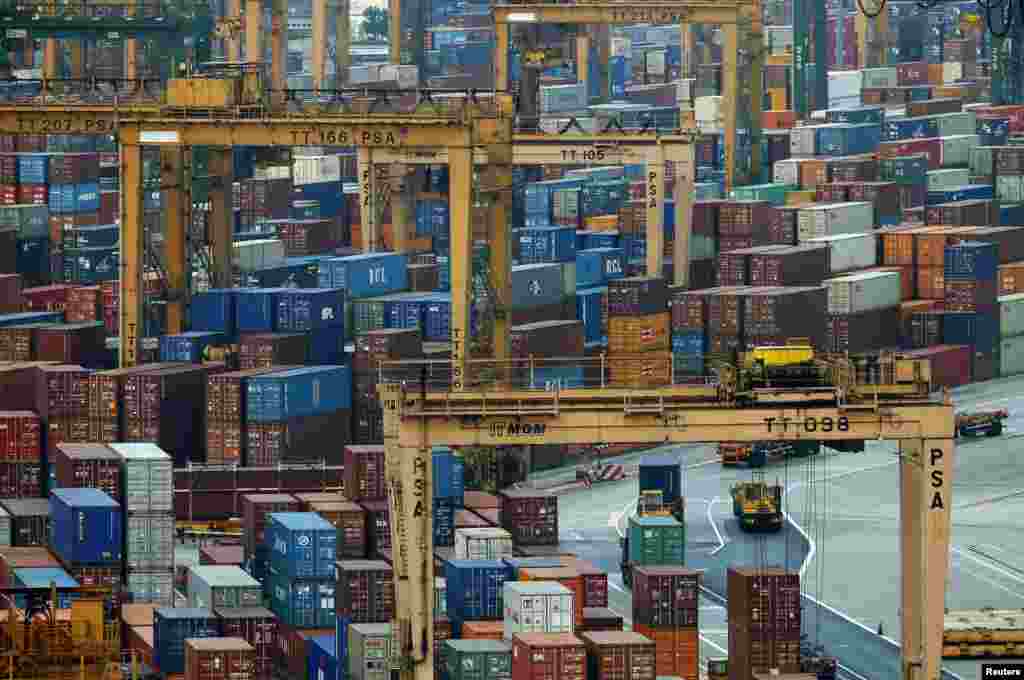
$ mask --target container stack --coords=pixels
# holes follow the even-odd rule
[[[353,370],[353,442],[359,444],[383,444],[383,414],[377,389],[382,377],[389,380],[402,378],[395,375],[395,368],[386,366],[391,362],[421,359],[423,345],[421,331],[415,328],[395,328],[369,331],[355,337],[355,351],[352,362]],[[412,380],[420,380],[420,376],[409,375]]]
[[[268,513],[264,541],[269,558],[267,574],[264,580],[264,591],[271,602],[271,608],[283,624],[295,629],[308,628],[331,628],[335,623],[335,611],[331,605],[336,596],[334,567],[337,548],[337,532],[331,524],[314,513],[284,512]]]
[[[98,488],[114,498],[120,498],[122,486],[121,471],[121,459],[114,451],[104,444],[89,444],[63,443],[57,445],[54,464],[56,484],[57,488]]]
[[[261,680],[268,679],[272,676],[280,648],[278,639],[279,629],[277,618],[273,612],[261,606],[249,607],[219,607],[214,610],[218,619],[220,634],[225,637],[242,638],[253,647],[255,652],[254,677]]]
[[[900,325],[899,306],[902,299],[900,272],[895,271],[872,271],[825,280],[829,318],[826,327],[826,351],[841,353],[849,352],[861,353],[896,347],[900,344]]]
[[[341,664],[348,663],[348,642],[350,638],[350,628],[354,625],[383,624],[391,621],[394,615],[395,600],[394,589],[394,575],[391,567],[387,562],[370,560],[345,560],[336,563],[334,569],[336,580],[335,610],[333,614],[334,629],[338,645],[334,653]]]
[[[608,384],[615,387],[649,388],[670,384],[672,373],[671,341],[668,290],[664,279],[645,277],[630,277],[609,282],[608,289]]]
[[[31,411],[0,411],[0,421],[6,433],[0,444],[0,493],[4,498],[39,497],[41,490],[39,486],[42,480],[42,437],[40,418]]]
[[[499,492],[500,500],[499,518],[501,527],[510,533],[514,544],[518,546],[557,546],[559,539],[558,508],[558,497],[553,493],[536,490],[508,488]]]
[[[80,366],[62,365],[50,365],[37,367],[38,374],[35,379],[35,410],[39,417],[43,434],[42,441],[42,457],[39,461],[17,463],[20,474],[15,487],[3,492],[6,497],[39,497],[44,495],[48,466],[55,456],[55,447],[62,442],[85,442],[88,432],[86,386],[89,372]]]
[[[172,606],[174,602],[174,562],[175,522],[172,462],[169,454],[153,444],[143,443],[110,444],[110,449],[120,458],[121,502],[125,517],[125,582],[127,592],[134,602]]]
[[[270,466],[293,461],[324,461],[332,465],[320,443],[325,441],[340,442],[349,441],[349,432],[351,400],[351,371],[349,366],[310,366],[250,377],[246,385],[247,461],[249,465]]]
[[[255,368],[209,375],[207,379],[206,422],[206,464],[211,465],[245,465],[248,459],[246,454],[248,433],[246,414],[246,400],[249,379],[272,372],[271,368]]]
[[[699,608],[699,573],[679,566],[638,566],[633,568],[633,623],[635,632],[653,641],[656,654],[656,676],[675,676],[690,680],[698,678],[699,654],[698,612]]]
[[[455,523],[455,513],[464,505],[464,465],[461,455],[447,447],[434,447],[432,451],[433,526],[433,543],[435,547],[449,547],[457,545]],[[508,542],[511,546],[511,536]]]
[[[193,566],[188,569],[187,582],[187,602],[189,607],[209,609],[216,611],[223,609],[252,608],[261,606],[263,597],[260,583],[237,566]]]
[[[265,581],[269,557],[266,540],[267,515],[276,512],[296,512],[300,510],[299,500],[289,494],[248,494],[241,497],[241,511],[244,530],[244,564],[248,573],[258,580]]]
[[[545,634],[541,633],[526,633],[517,635],[512,639],[512,680],[533,680],[539,677],[547,677],[553,680],[569,680],[587,677],[587,659],[586,648],[582,640],[570,633]]]
[[[184,673],[186,664],[186,641],[204,638],[216,638],[220,635],[217,619],[209,609],[160,607],[153,611],[153,635],[154,665],[163,673],[169,675]]]
[[[553,390],[585,387],[584,365],[579,361],[584,355],[586,332],[584,322],[575,320],[558,320],[554,321],[540,321],[511,327],[509,337],[511,358],[515,361],[514,383],[522,388]]]
[[[190,638],[185,640],[185,680],[222,680],[226,677],[235,680],[255,680],[254,670],[256,663],[256,649],[245,640],[237,637],[219,637],[217,638]]]
[[[119,588],[124,546],[124,531],[122,510],[118,503],[108,495],[98,489],[54,489],[50,494],[50,508],[51,526],[49,542],[54,555],[74,579],[83,584],[88,583],[78,575],[91,572],[116,575],[115,585]]]
[[[971,374],[974,380],[989,380],[999,375],[1000,325],[997,282],[999,255],[995,244],[967,241],[954,246],[947,246],[944,251],[945,260],[944,275],[945,295],[943,323],[943,341],[947,344],[971,345],[973,351]]]
[[[349,445],[344,448],[343,456],[344,478],[344,496],[357,503],[367,514],[367,554],[376,559],[391,549],[391,538],[384,464],[384,445]]]
[[[727,578],[729,635],[729,680],[750,680],[754,674],[763,674],[777,668],[781,674],[801,672],[800,649],[801,601],[799,575],[772,568],[762,569],[729,567]]]

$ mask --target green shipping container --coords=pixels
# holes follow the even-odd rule
[[[767,184],[752,185],[735,188],[731,193],[734,200],[752,200],[765,201],[777,206],[785,205],[786,192],[799,190],[796,186],[778,183],[771,183]]]
[[[449,680],[509,680],[511,676],[511,664],[512,648],[510,644],[500,640],[449,640],[445,641],[444,658]]]
[[[632,564],[644,566],[655,565],[684,565],[684,526],[672,517],[630,517],[629,530],[629,559]]]
[[[381,300],[370,299],[352,300],[352,326],[355,334],[361,334],[375,330],[381,330],[386,328],[385,311],[385,302]]]

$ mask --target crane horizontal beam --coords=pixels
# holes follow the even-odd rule
[[[737,23],[738,3],[726,1],[721,3],[705,2],[660,2],[632,4],[621,2],[593,2],[564,4],[527,2],[520,4],[501,4],[491,7],[495,22],[499,24],[520,23],[591,24],[631,24],[635,23],[674,24],[678,23],[728,25]]]
[[[5,30],[7,37],[21,37],[11,32],[30,31],[33,38],[73,38],[85,36],[91,36],[114,40],[158,33],[178,33],[184,30],[181,24],[174,19],[160,18],[153,19],[121,17],[45,16],[16,15],[0,17],[0,29]]]

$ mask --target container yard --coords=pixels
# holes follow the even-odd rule
[[[446,0],[423,5],[276,0],[189,7],[111,0],[50,4],[31,1],[0,9],[5,31],[0,64],[0,610],[0,677],[19,680],[969,680],[1024,658],[1020,502],[1024,476],[1014,441],[1024,429],[1024,13],[1014,0],[674,0],[652,3]]]

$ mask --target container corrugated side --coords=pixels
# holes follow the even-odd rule
[[[897,272],[868,272],[831,279],[825,282],[827,288],[828,312],[832,314],[853,314],[873,309],[898,305],[901,301],[901,275]]]
[[[518,582],[506,582],[503,587],[504,627],[504,640],[511,640],[514,635],[526,633],[571,633],[573,628],[575,605],[573,592],[559,583],[539,581],[522,581]]]
[[[1010,295],[1000,296],[998,300],[1000,309],[1000,334],[1004,339],[1024,334],[1024,292]]]

